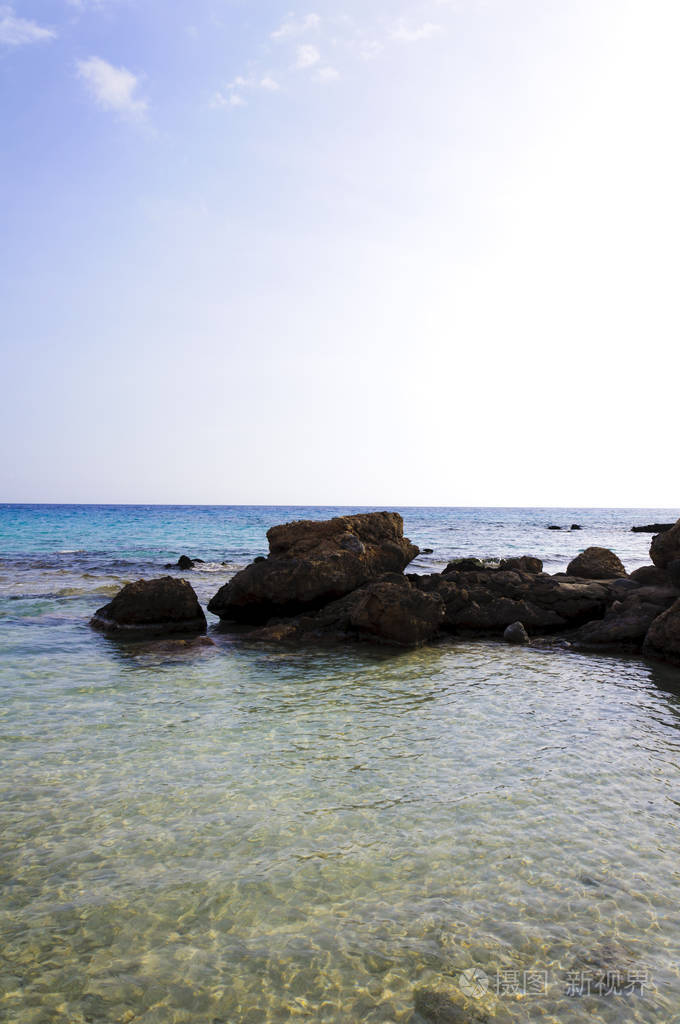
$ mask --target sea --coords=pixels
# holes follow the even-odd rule
[[[266,531],[273,524],[364,510],[355,508],[269,507],[3,505],[0,516],[0,1020],[18,1024],[249,1024],[461,1021],[673,1024],[680,1015],[680,669],[628,657],[580,653],[558,646],[509,647],[497,641],[450,638],[413,651],[371,646],[294,650],[245,644],[208,614],[211,646],[181,640],[119,642],[89,628],[88,619],[128,581],[173,573],[190,580],[203,604],[240,568],[267,550]],[[438,572],[453,557],[535,554],[555,573],[588,545],[611,547],[630,571],[648,562],[649,535],[630,532],[634,524],[675,521],[680,509],[402,508],[406,535],[424,549],[409,571]],[[184,554],[204,561],[185,573],[164,568]]]

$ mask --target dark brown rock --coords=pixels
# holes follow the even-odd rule
[[[622,600],[615,601],[610,607],[602,620],[588,623],[579,629],[572,640],[577,644],[586,647],[609,646],[635,649],[641,646],[650,627],[656,618],[676,600],[678,593],[674,588],[667,585],[639,587],[627,594]]]
[[[570,562],[567,571],[568,575],[585,579],[596,580],[606,580],[626,576],[626,570],[619,558],[611,550],[598,547],[589,547]]]
[[[680,519],[670,529],[653,537],[650,549],[650,556],[654,564],[661,568],[665,568],[673,561],[680,559]]]
[[[508,643],[516,645],[529,644],[529,636],[522,622],[516,622],[509,625],[505,630],[503,636],[504,640]]]
[[[388,572],[401,572],[418,553],[418,548],[403,536],[403,519],[396,512],[377,512],[339,517],[323,522],[301,521],[271,528],[267,533],[271,553],[264,561],[253,563],[240,572],[213,597],[207,608],[222,619],[257,624],[277,616],[288,616],[320,608]]]
[[[461,1001],[454,1000],[450,994],[431,988],[424,987],[414,990],[414,1009],[421,1019],[430,1024],[481,1024],[488,1021],[488,1016],[482,1007],[466,1005]]]
[[[448,571],[442,574],[408,576],[412,585],[431,593],[439,593],[445,605],[445,616],[441,627],[455,633],[478,633],[498,636],[512,623],[519,621],[534,635],[557,632],[603,616],[613,597],[613,583],[592,582],[565,576],[555,577],[545,574],[486,569],[475,572]]]
[[[416,646],[431,638],[441,625],[445,612],[444,603],[439,595],[425,593],[410,585],[408,577],[391,574],[367,584],[341,599],[327,605],[318,612],[272,623],[251,633],[250,638],[259,641],[290,643],[318,642],[333,643],[351,639],[366,639],[398,646]]]
[[[669,577],[668,573],[664,570],[654,565],[647,565],[634,570],[630,575],[630,579],[641,585],[664,585],[668,583]]]
[[[631,528],[631,532],[640,533],[653,533],[653,534],[666,532],[671,529],[674,523],[666,524],[654,523],[656,524],[651,524],[639,526],[635,526]]]
[[[472,572],[484,570],[488,568],[484,561],[475,557],[465,557],[451,560],[442,573],[457,572]]]
[[[661,659],[676,664],[680,664],[680,598],[678,598],[671,607],[658,616],[651,624],[644,640],[643,653],[649,656]]]
[[[92,625],[107,632],[138,633],[161,635],[176,633],[203,632],[207,625],[205,615],[191,586],[187,581],[168,576],[152,580],[142,580],[125,585],[111,602],[97,611],[91,621]]]
[[[178,568],[185,571],[193,568],[195,563],[192,559],[185,555],[183,555],[178,559],[177,566]]]
[[[503,570],[513,570],[531,573],[541,573],[543,570],[543,563],[541,559],[531,556],[525,555],[507,558],[501,561],[499,568]]]
[[[671,584],[680,590],[680,559],[677,559],[669,563],[665,571]]]

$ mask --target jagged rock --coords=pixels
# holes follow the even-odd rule
[[[543,563],[541,559],[531,556],[526,555],[522,556],[512,557],[502,560],[499,567],[502,570],[513,570],[532,573],[541,573],[543,570]]]
[[[651,624],[644,641],[643,652],[646,655],[668,661],[675,664],[680,664],[680,598],[678,598],[673,605],[656,618]]]
[[[638,533],[654,533],[654,534],[666,532],[672,528],[674,524],[668,524],[654,523],[656,524],[651,524],[639,526],[634,526],[631,528],[631,532]]]
[[[652,538],[650,550],[650,556],[654,564],[661,568],[665,568],[673,561],[680,559],[680,519],[669,530],[660,533]]]
[[[203,632],[207,625],[206,618],[193,589],[187,581],[167,576],[159,579],[139,581],[125,585],[111,602],[97,611],[91,621],[91,625],[108,632],[119,633],[142,633],[158,635],[178,633]]]
[[[603,620],[587,623],[578,630],[572,640],[580,646],[612,646],[628,648],[640,648],[653,621],[666,609],[671,606],[678,596],[678,591],[673,587],[667,586],[646,586],[637,588],[620,600],[615,601],[607,611]]]
[[[612,584],[532,573],[488,569],[476,572],[447,571],[443,574],[409,575],[411,584],[429,593],[438,593],[446,605],[442,628],[452,632],[502,634],[507,626],[520,620],[531,634],[552,633],[602,617],[612,600]]]
[[[508,643],[518,645],[530,643],[529,637],[525,628],[522,622],[515,622],[506,628],[503,635],[504,640]]]
[[[589,547],[569,563],[567,570],[567,575],[594,580],[606,580],[626,576],[626,570],[619,558],[611,550],[598,547]]]
[[[667,571],[653,565],[647,565],[639,568],[630,573],[630,579],[641,585],[664,585],[668,583],[669,579],[669,575]]]
[[[313,641],[320,642],[338,642],[342,640],[364,638],[399,646],[416,646],[431,638],[441,625],[445,612],[444,603],[439,595],[425,593],[410,585],[408,577],[389,573],[382,578],[367,584],[348,595],[327,605],[318,612],[272,623],[249,634],[250,638],[259,641],[294,643]]]
[[[264,561],[253,563],[240,572],[213,597],[207,608],[222,619],[257,624],[276,616],[287,616],[319,608],[355,590],[367,582],[389,572],[401,572],[420,550],[403,536],[403,519],[396,512],[376,512],[340,517],[321,522],[301,521],[271,528],[267,533],[271,553]]]

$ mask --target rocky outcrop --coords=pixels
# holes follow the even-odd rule
[[[673,561],[680,559],[680,519],[670,529],[653,537],[650,549],[650,556],[653,562],[657,567],[665,568]]]
[[[656,524],[651,524],[639,526],[634,526],[631,528],[631,532],[638,533],[653,533],[653,534],[666,532],[672,528],[674,524],[668,524],[654,523]]]
[[[317,609],[354,591],[368,582],[388,572],[401,572],[418,553],[419,549],[403,536],[403,519],[396,512],[377,512],[339,517],[323,522],[301,521],[271,528],[267,534],[271,554],[266,559],[253,563],[240,572],[215,595],[208,605],[209,610],[222,619],[259,625],[276,616],[286,616]]]
[[[541,573],[543,570],[543,563],[541,559],[531,556],[526,555],[522,556],[512,557],[501,560],[499,568],[502,570],[513,570],[531,573]]]
[[[670,607],[652,622],[644,640],[643,653],[648,656],[680,665],[680,597]]]
[[[583,647],[611,646],[619,648],[639,649],[653,623],[678,598],[678,591],[673,587],[667,586],[643,586],[632,589],[620,600],[616,600],[610,607],[602,620],[588,623],[579,629],[573,639],[576,644]]]
[[[142,580],[125,585],[111,602],[97,611],[91,621],[91,625],[110,633],[148,634],[159,635],[202,632],[207,628],[206,618],[193,589],[187,581],[168,576],[152,580]]]
[[[626,576],[626,570],[619,558],[611,550],[598,547],[589,547],[569,563],[567,570],[567,575],[593,580],[606,580]]]
[[[519,620],[531,634],[554,633],[603,616],[613,597],[612,584],[586,581],[562,576],[490,569],[475,572],[448,570],[442,575],[409,575],[410,583],[427,592],[439,594],[445,604],[445,616],[441,628],[451,632],[469,634],[501,635],[508,626]]]
[[[292,643],[315,641],[330,642],[352,639],[367,639],[399,646],[416,646],[432,638],[441,625],[445,614],[444,603],[439,595],[421,592],[410,584],[408,576],[389,574],[378,580],[367,584],[341,599],[330,603],[316,613],[297,616],[287,620],[274,622],[251,633],[250,638],[258,641]]]

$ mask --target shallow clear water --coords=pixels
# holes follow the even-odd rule
[[[197,514],[213,523],[199,548],[201,529],[186,512],[135,514],[126,545],[125,512],[111,513],[113,533],[83,514],[84,550],[74,555],[57,549],[76,546],[72,525],[47,514],[36,543],[30,530],[5,524],[0,607],[0,886],[0,1019],[16,1022],[151,1022],[413,1021],[413,988],[430,983],[459,995],[459,975],[473,965],[489,974],[490,992],[472,1003],[498,1021],[667,1022],[680,1017],[680,872],[678,865],[680,787],[680,671],[637,661],[451,640],[410,653],[358,647],[334,651],[285,652],[244,646],[215,631],[215,648],[178,641],[121,645],[87,628],[87,617],[126,576],[123,562],[139,574],[184,551],[234,565],[262,549],[262,527],[292,517],[278,510],[255,510],[251,519],[233,510]],[[441,558],[466,551],[489,556],[519,550],[540,554],[596,540],[547,532],[541,513],[518,513],[518,529],[469,518],[465,542],[442,547],[456,513],[424,509],[407,532]],[[589,965],[603,944],[612,945],[622,973],[644,977],[643,992],[568,996],[569,971]],[[650,539],[626,531],[646,514],[600,514],[589,528],[630,561],[642,562]],[[537,995],[494,994],[497,972],[544,972],[547,990]],[[187,576],[209,597],[232,570],[216,567]],[[525,528],[546,542],[525,545]],[[215,524],[233,515],[233,530]]]

